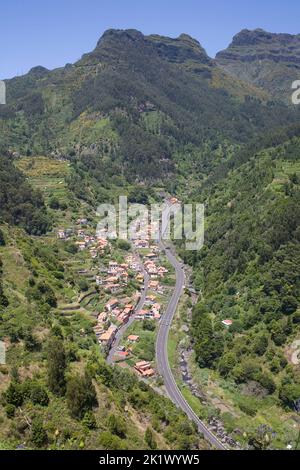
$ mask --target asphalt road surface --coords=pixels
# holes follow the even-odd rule
[[[170,326],[176,311],[179,300],[185,286],[185,275],[183,265],[177,259],[170,249],[166,248],[164,243],[161,239],[159,242],[160,246],[165,252],[167,258],[174,268],[176,275],[176,284],[167,308],[161,319],[156,342],[156,360],[159,373],[163,378],[166,391],[169,397],[177,407],[181,409],[190,419],[196,423],[199,431],[203,434],[205,439],[210,442],[213,447],[220,450],[225,450],[227,449],[199,418],[190,406],[183,396],[177,385],[169,365],[167,348]],[[129,327],[135,320],[135,316],[133,314],[128,322],[119,329],[114,342],[110,350],[106,361],[111,364],[120,342],[124,334]],[[135,311],[139,311],[143,307],[147,294],[149,280],[149,276],[141,263],[144,275],[144,287],[139,301],[136,307]],[[164,233],[164,226],[161,233]],[[166,211],[170,208],[167,206]]]
[[[179,300],[185,285],[185,275],[183,267],[171,250],[167,248],[161,239],[160,244],[161,248],[165,249],[166,256],[174,268],[176,275],[176,284],[171,298],[165,312],[162,317],[157,337],[156,346],[156,359],[158,370],[164,381],[165,388],[169,397],[177,407],[184,411],[189,418],[196,423],[199,431],[203,434],[205,439],[211,443],[211,445],[217,449],[226,450],[226,448],[212,432],[207,427],[199,418],[190,406],[183,396],[177,385],[169,365],[167,346],[168,342],[168,337],[171,324],[176,311]]]

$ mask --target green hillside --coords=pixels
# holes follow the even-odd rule
[[[95,449],[204,449],[210,447],[188,419],[165,396],[160,376],[146,383],[124,367],[108,367],[93,328],[110,295],[96,283],[95,272],[108,272],[109,260],[123,263],[130,246],[116,241],[93,258],[89,243],[81,252],[82,240],[94,237],[97,223],[95,211],[99,203],[117,203],[119,195],[129,195],[129,202],[146,204],[162,201],[168,193],[184,202],[203,202],[206,209],[205,245],[201,251],[185,251],[182,243],[175,244],[187,265],[192,284],[185,287],[168,345],[172,367],[182,392],[198,415],[211,425],[218,418],[232,440],[243,448],[279,449],[297,445],[300,402],[300,380],[297,349],[300,339],[300,248],[300,148],[299,107],[290,107],[284,91],[299,68],[299,37],[244,30],[236,36],[228,49],[211,60],[199,42],[184,33],[177,38],[143,34],[135,30],[107,30],[92,50],[75,63],[50,71],[39,65],[22,76],[6,80],[7,105],[0,105],[0,339],[6,343],[7,363],[0,366],[0,448]],[[137,328],[142,340],[135,348],[142,358],[154,357],[156,328],[146,322]],[[137,280],[131,272],[123,292],[124,307],[137,289]],[[190,357],[187,362],[193,383],[188,386],[182,378],[182,355],[186,351]],[[173,291],[173,272],[166,281],[168,295]],[[198,386],[201,393],[195,394],[190,386]]]
[[[196,362],[203,372],[208,369],[214,371],[212,388],[217,395],[222,389],[227,401],[235,406],[238,412],[223,416],[230,430],[234,425],[246,433],[245,441],[252,445],[257,436],[257,429],[262,422],[275,433],[271,443],[254,443],[258,446],[284,447],[297,437],[293,432],[293,414],[299,408],[300,388],[299,368],[292,357],[294,341],[299,340],[300,298],[299,246],[300,222],[300,168],[299,163],[300,139],[295,137],[278,146],[261,150],[238,168],[229,172],[227,176],[200,193],[196,200],[206,203],[206,240],[204,248],[197,254],[190,252],[183,254],[186,260],[194,266],[194,283],[203,294],[193,313],[192,332]],[[231,320],[232,324],[228,327],[221,323],[225,320]]]

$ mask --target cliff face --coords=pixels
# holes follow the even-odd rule
[[[251,30],[243,30],[234,37],[232,42],[227,49],[218,53],[216,57],[216,62],[232,75],[264,89],[274,98],[280,99],[290,104],[291,102],[291,86],[293,81],[299,79],[300,75],[300,35],[282,34],[275,34],[267,32],[261,29]]]

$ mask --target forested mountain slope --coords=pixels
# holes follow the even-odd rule
[[[207,368],[216,371],[225,389],[229,384],[235,390],[231,398],[250,417],[247,426],[252,428],[263,413],[265,422],[269,424],[273,422],[266,410],[273,406],[293,411],[299,409],[300,391],[300,379],[299,368],[292,356],[294,340],[299,339],[300,309],[300,254],[299,250],[300,234],[300,169],[299,165],[300,137],[295,137],[278,146],[264,149],[253,155],[248,162],[229,172],[226,177],[206,188],[196,199],[206,203],[206,239],[204,248],[198,253],[187,252],[184,256],[194,267],[195,283],[202,293],[202,299],[194,310],[192,334],[197,362],[201,368]],[[228,327],[221,323],[226,319],[233,323]],[[280,427],[274,426],[273,431],[280,432]]]
[[[173,39],[156,36],[146,36],[135,30],[109,30],[102,36],[93,52],[84,55],[77,63],[51,71],[41,67],[34,68],[26,75],[7,81],[7,106],[2,106],[0,112],[1,147],[27,154],[53,153],[54,155],[79,157],[83,154],[97,155],[105,166],[107,158],[118,168],[118,173],[125,174],[126,178],[154,178],[174,173],[173,152],[184,151],[187,144],[195,148],[213,148],[226,139],[236,143],[244,143],[255,133],[260,133],[297,119],[297,114],[283,105],[267,102],[267,94],[246,83],[232,78],[209,57],[197,41],[186,35]]]
[[[298,70],[298,37],[277,36],[257,30],[238,34],[228,51],[211,60],[197,41],[185,34],[173,39],[156,35],[146,36],[135,30],[108,30],[99,40],[94,50],[73,64],[51,71],[37,66],[27,74],[7,81],[7,105],[0,108],[0,337],[6,341],[9,362],[0,369],[2,398],[0,444],[7,449],[26,441],[26,447],[128,449],[133,448],[205,448],[205,444],[192,425],[170,403],[126,372],[108,367],[99,352],[91,319],[76,301],[87,286],[77,274],[88,264],[88,270],[95,267],[72,243],[59,241],[56,233],[61,226],[72,231],[78,219],[87,220],[87,227],[95,229],[94,211],[99,202],[116,202],[120,194],[129,194],[129,202],[157,202],[167,190],[186,202],[204,202],[206,206],[205,248],[198,252],[185,252],[180,245],[179,250],[186,262],[192,265],[194,283],[200,294],[190,329],[198,372],[206,374],[205,385],[215,382],[222,399],[235,406],[232,414],[223,417],[229,433],[241,428],[240,441],[247,446],[254,444],[247,432],[266,422],[279,436],[271,442],[274,448],[281,447],[294,438],[293,413],[299,409],[300,389],[299,367],[291,358],[293,340],[299,340],[300,275],[299,270],[299,203],[300,153],[299,108],[287,106],[283,92],[293,74]],[[65,314],[59,307],[73,303],[80,310]],[[116,243],[114,248],[121,261],[124,257]],[[103,297],[95,306],[103,308]],[[226,319],[232,322],[231,327],[222,323]],[[264,447],[267,443],[255,442],[256,446]]]
[[[47,214],[46,208],[43,201],[42,195],[37,191],[33,191],[22,173],[16,169],[9,157],[0,155],[0,223],[5,222],[15,225],[21,225],[29,234],[39,235],[44,234],[51,226],[51,222]]]

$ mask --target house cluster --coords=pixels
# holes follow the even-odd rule
[[[134,366],[135,371],[142,377],[148,378],[146,377],[152,377],[155,373],[154,369],[152,367],[150,362],[146,361],[138,361]]]
[[[105,274],[96,276],[96,284],[103,286],[104,289],[113,293],[118,291],[127,285],[129,277],[129,271],[128,273],[129,265],[126,263],[119,263],[116,261],[110,261],[107,269],[105,270]]]
[[[139,262],[136,256],[132,255],[128,255],[126,258],[124,263],[119,263],[116,261],[110,260],[108,267],[103,269],[101,276],[100,274],[95,277],[96,283],[97,285],[101,285],[105,290],[112,293],[116,293],[123,289],[123,288],[127,286],[130,277],[134,277],[137,282],[142,285],[144,282],[144,276],[141,270]]]
[[[75,243],[78,246],[78,250],[81,251],[88,249],[92,258],[95,259],[99,254],[103,254],[106,248],[110,249],[110,245],[108,240],[100,237],[87,234],[85,232],[82,228],[77,231],[77,239]]]
[[[98,254],[103,254],[106,249],[110,249],[110,244],[108,240],[104,238],[99,235],[94,236],[87,233],[85,229],[81,228],[75,230],[72,228],[67,229],[59,229],[57,233],[57,238],[61,240],[67,241],[73,239],[79,251],[83,251],[88,249],[92,258],[93,259],[97,258]],[[87,219],[77,219],[83,221]],[[78,220],[76,224],[79,224]]]
[[[137,291],[134,296],[130,298],[126,298],[121,300],[117,298],[111,298],[106,304],[103,312],[100,312],[97,317],[97,325],[93,328],[100,344],[109,349],[112,345],[119,327],[128,322],[129,319],[134,311],[135,306],[141,294]]]
[[[168,269],[163,266],[159,265],[157,253],[153,251],[148,254],[144,256],[144,267],[150,277],[149,288],[160,293],[164,293],[159,281],[168,273]]]
[[[110,316],[111,319],[115,320],[121,324],[127,323],[134,310],[134,305],[131,303],[124,304],[122,305],[117,298],[114,298],[109,300],[105,306],[105,310],[109,312]]]
[[[58,239],[67,241],[68,240],[73,236],[74,232],[75,231],[71,228],[67,228],[65,229],[59,229],[57,233],[57,237]]]
[[[142,309],[137,312],[135,318],[138,320],[143,320],[147,319],[154,320],[160,320],[161,316],[161,304],[157,302],[156,301],[156,297],[153,295],[148,295],[146,298],[144,305],[145,308]]]
[[[144,283],[144,277],[141,271],[141,267],[137,256],[133,254],[127,254],[124,264],[114,260],[110,260],[107,267],[103,269],[100,274],[96,276],[96,283],[101,286],[107,291],[114,295],[108,300],[104,307],[104,311],[99,313],[97,319],[97,324],[95,328],[95,332],[101,345],[110,348],[114,340],[119,327],[128,322],[134,311],[141,294],[138,290],[130,297],[120,299],[120,295],[115,294],[127,286],[129,277],[134,275],[137,280],[137,276],[141,275],[141,282]]]
[[[137,222],[130,228],[134,231],[133,242],[133,244],[136,248],[141,249],[147,249],[151,248],[150,240],[154,238],[158,238],[158,231],[159,227],[157,223],[153,222],[144,226],[143,226]]]

